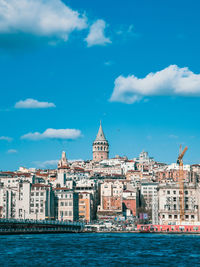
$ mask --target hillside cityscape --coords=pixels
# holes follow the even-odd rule
[[[72,222],[82,222],[88,230],[101,231],[132,231],[136,229],[137,225],[147,224],[158,225],[200,225],[200,186],[199,182],[200,172],[200,164],[186,165],[181,165],[179,161],[182,160],[184,153],[180,154],[177,163],[167,164],[157,161],[152,157],[146,151],[142,151],[138,157],[131,159],[117,155],[113,158],[109,158],[109,143],[105,136],[101,123],[95,140],[92,145],[93,159],[84,161],[68,161],[65,150],[62,154],[56,169],[39,169],[19,167],[18,171],[0,171],[0,218],[5,219],[38,220],[48,220]]]

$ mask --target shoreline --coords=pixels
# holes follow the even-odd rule
[[[170,235],[200,235],[200,232],[150,232],[132,231],[79,231],[75,232],[77,231],[72,232],[68,231],[15,231],[7,231],[3,232],[4,231],[0,232],[0,236],[3,235],[27,235],[34,234],[32,235],[39,234],[95,234],[93,233],[100,234],[130,234],[145,234]]]

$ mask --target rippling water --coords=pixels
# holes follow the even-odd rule
[[[91,233],[89,234],[55,234],[33,235],[0,236],[0,266],[132,266],[137,265],[150,266],[200,266],[200,236],[196,235],[170,235],[119,233]]]

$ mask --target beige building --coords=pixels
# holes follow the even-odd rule
[[[180,222],[180,204],[179,185],[176,183],[170,184],[161,184],[160,183],[158,192],[159,206],[159,216],[160,224],[179,224]],[[198,222],[199,220],[199,205],[200,200],[199,196],[200,194],[199,187],[193,184],[186,184],[185,182],[184,193],[184,204],[185,208],[184,221],[182,224],[186,224]]]
[[[56,219],[60,220],[61,221],[77,221],[79,218],[79,203],[78,194],[71,190],[65,187],[61,188],[58,188],[54,189],[56,200]]]
[[[102,185],[101,183],[100,192],[100,206],[98,207],[98,211],[111,211],[122,212],[122,198],[123,188],[123,184],[121,181],[117,180],[115,181],[105,181]]]

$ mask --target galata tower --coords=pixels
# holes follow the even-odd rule
[[[100,125],[98,133],[94,142],[93,143],[93,161],[94,161],[98,162],[109,158],[109,145],[107,140],[106,140],[102,127],[101,122],[100,120]]]

